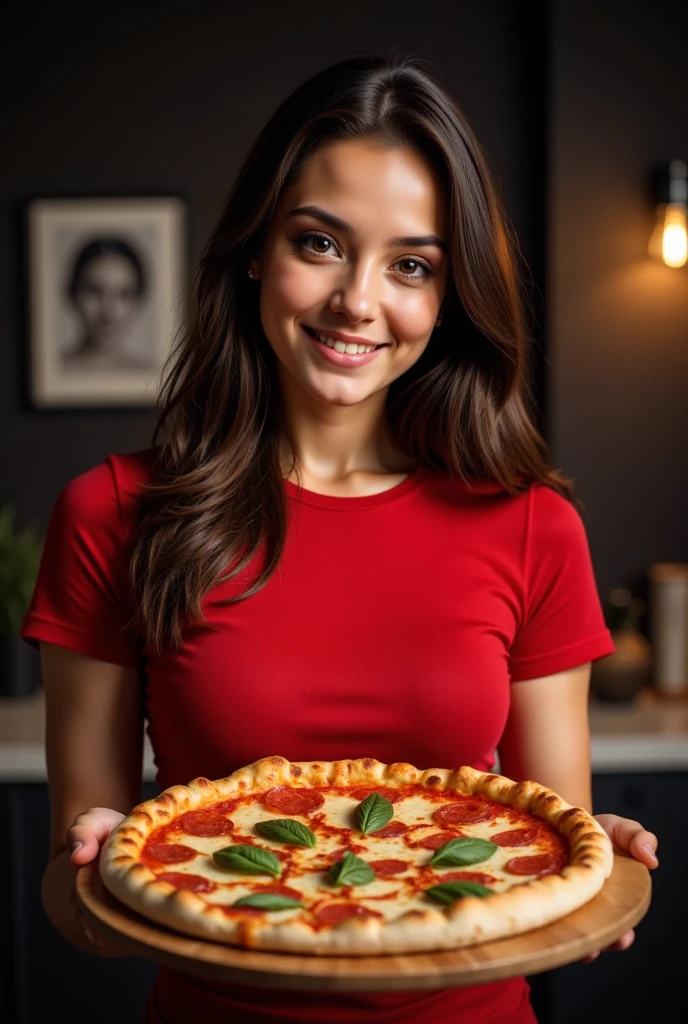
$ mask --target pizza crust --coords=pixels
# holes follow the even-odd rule
[[[105,887],[125,905],[160,924],[202,938],[251,948],[328,955],[365,955],[460,948],[528,931],[563,917],[589,901],[600,891],[613,866],[613,846],[601,826],[583,809],[571,806],[550,790],[533,781],[515,782],[503,776],[480,772],[471,768],[419,770],[407,763],[384,764],[370,758],[329,762],[291,762],[277,755],[260,760],[216,782],[200,777],[185,786],[175,786],[136,807],[113,831],[101,850],[100,873]],[[403,786],[421,785],[432,791],[480,796],[540,817],[565,836],[569,844],[569,862],[559,873],[512,885],[510,889],[483,897],[464,897],[447,909],[411,909],[392,921],[381,918],[349,918],[332,927],[316,930],[303,919],[304,910],[273,911],[259,916],[232,917],[193,891],[178,889],[159,879],[139,858],[150,834],[186,812],[279,786],[300,787]]]

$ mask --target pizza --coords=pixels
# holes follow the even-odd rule
[[[593,898],[611,872],[614,854],[609,838],[592,816],[533,781],[518,782],[469,768],[420,770],[407,763],[384,764],[372,759],[295,762],[276,756],[264,758],[218,781],[197,778],[138,805],[112,832],[101,850],[100,875],[107,890],[129,908],[162,925],[190,935],[247,948],[324,955],[367,955],[460,948],[524,932],[561,918]]]

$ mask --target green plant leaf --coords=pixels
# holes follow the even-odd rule
[[[11,504],[0,508],[0,634],[7,636],[17,635],[29,605],[39,568],[42,549],[42,542],[33,527],[29,526],[20,532],[14,528],[15,509]]]
[[[429,867],[452,866],[465,866],[477,864],[489,859],[498,848],[497,844],[479,838],[459,837],[450,840],[437,850],[429,862]]]
[[[374,792],[364,799],[356,808],[356,818],[360,831],[364,833],[374,832],[384,827],[394,817],[394,810],[391,802],[379,794]]]
[[[425,890],[426,895],[436,901],[447,905],[451,905],[459,899],[468,896],[485,897],[494,891],[478,883],[469,881],[453,881],[451,882],[442,883]]]
[[[259,834],[268,839],[292,845],[297,845],[311,848],[316,845],[316,836],[313,831],[299,821],[290,819],[272,819],[256,823],[255,827]]]
[[[213,860],[220,867],[243,873],[257,874],[268,873],[278,878],[282,867],[277,857],[271,852],[260,847],[248,845],[231,845],[213,853]]]
[[[240,898],[231,905],[235,907],[247,906],[272,911],[296,908],[297,907],[305,907],[305,904],[295,899],[278,894],[268,893],[255,893]]]
[[[341,860],[332,865],[329,874],[329,880],[332,884],[349,885],[362,885],[367,884],[375,879],[375,871],[367,864],[348,849]]]

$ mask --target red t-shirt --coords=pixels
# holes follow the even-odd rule
[[[406,761],[421,769],[467,765],[490,772],[509,709],[510,687],[520,681],[560,672],[611,653],[615,649],[600,608],[584,526],[575,507],[551,488],[538,485],[513,498],[491,483],[468,484],[422,468],[382,494],[349,498],[320,495],[286,481],[289,517],[286,546],[279,566],[262,591],[230,607],[220,602],[247,589],[263,565],[261,552],[235,579],[211,590],[203,604],[210,627],[187,627],[181,653],[153,655],[130,625],[133,613],[127,561],[137,499],[143,484],[152,479],[150,451],[114,456],[69,483],[59,496],[51,516],[38,580],[22,634],[29,642],[47,641],[105,661],[144,670],[148,727],[161,789],[202,776],[215,779],[273,753],[295,761],[373,757],[384,763]],[[258,1024],[272,1020],[396,1024],[528,1024],[533,1021],[525,979],[427,992],[308,994],[218,984],[165,969],[161,971],[147,1008],[149,1024],[176,1024],[204,1018]]]

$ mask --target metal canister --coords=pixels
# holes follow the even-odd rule
[[[663,562],[651,565],[649,571],[650,586],[649,601],[649,628],[654,660],[654,684],[659,694],[671,697],[688,697],[688,564],[676,562]]]

